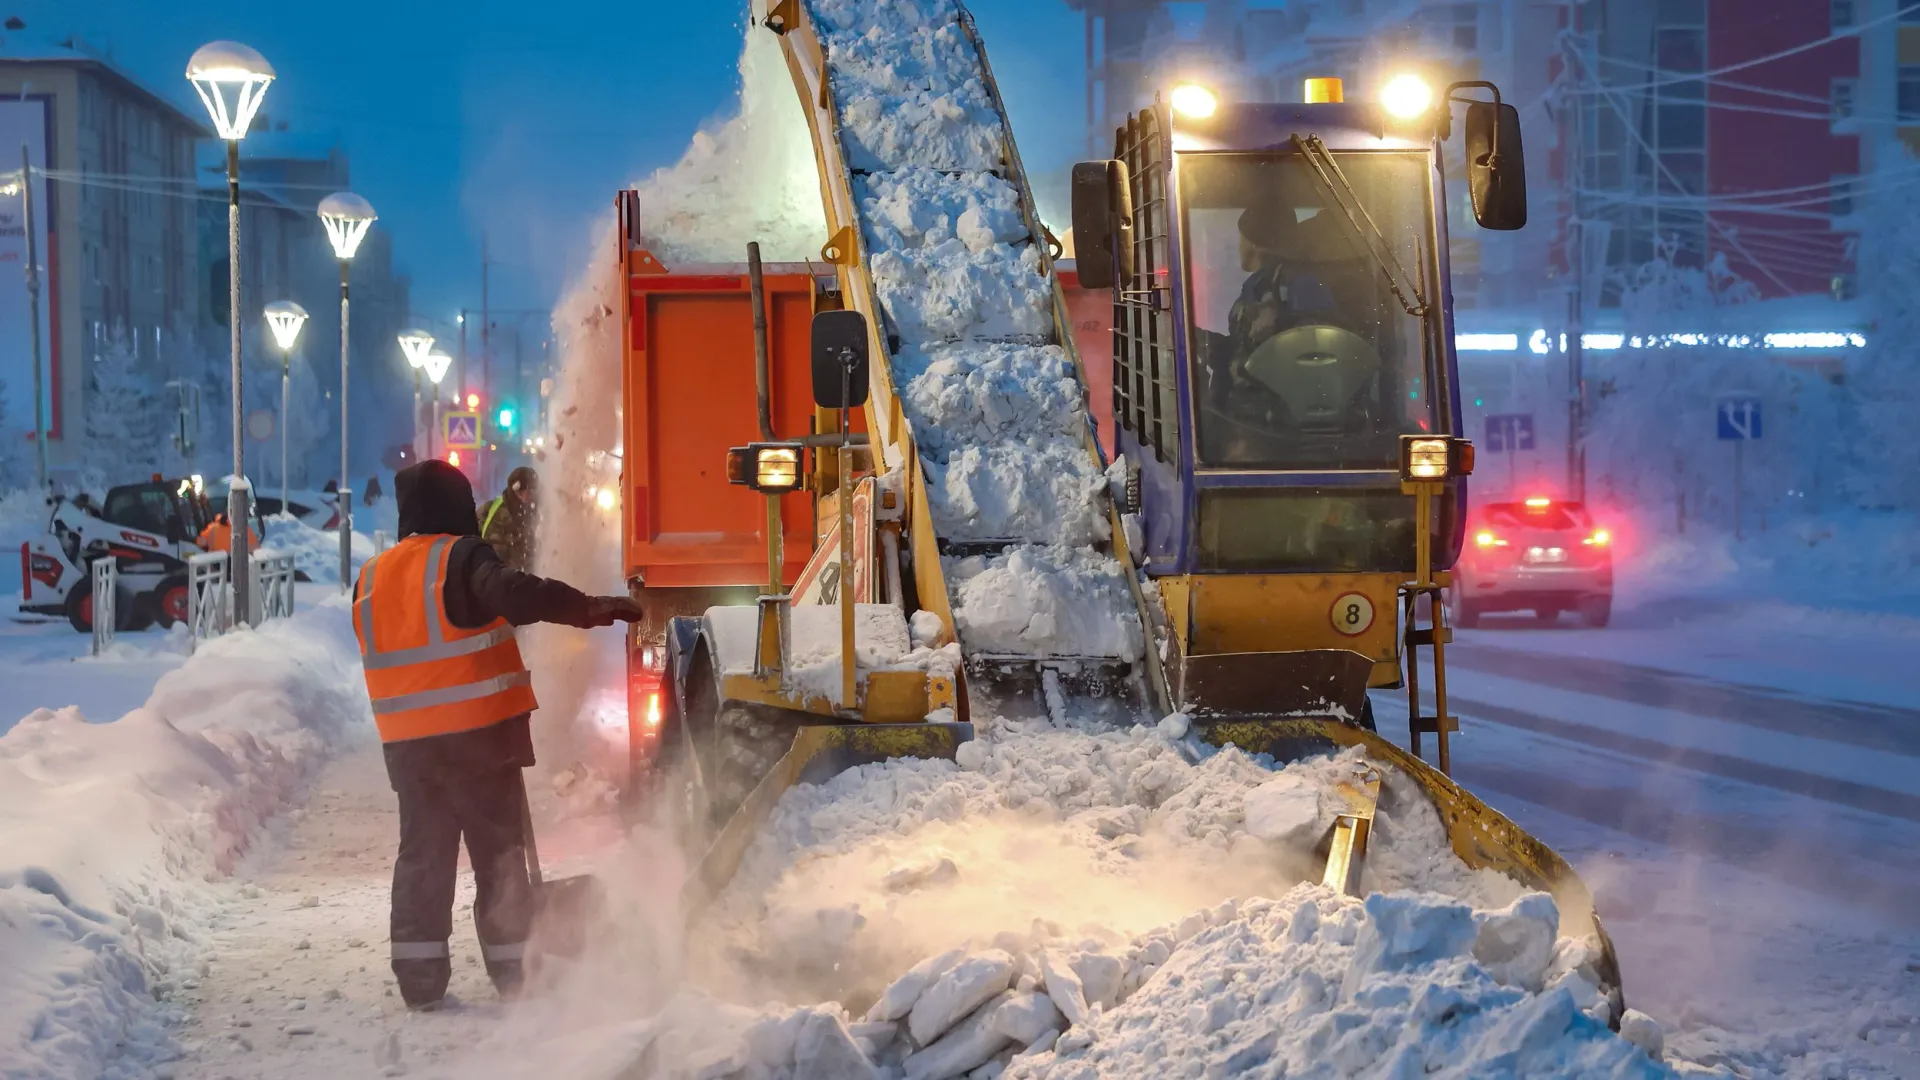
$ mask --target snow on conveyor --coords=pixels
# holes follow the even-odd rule
[[[997,554],[949,562],[957,633],[968,647],[1000,654],[1135,659],[1143,637],[1122,569],[1105,550],[1110,537],[1099,464],[1088,449],[1085,392],[1064,350],[1054,342],[1053,291],[1021,209],[1022,193],[1004,175],[1005,122],[989,93],[981,58],[962,27],[954,0],[813,0],[808,5],[823,43],[875,290],[900,339],[891,369],[926,472],[931,515],[943,540],[1004,544]],[[1039,616],[1010,621],[1006,601],[1011,595]],[[961,581],[997,582],[997,589],[967,588]]]

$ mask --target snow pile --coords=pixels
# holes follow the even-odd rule
[[[208,883],[230,872],[271,816],[294,802],[317,766],[367,727],[369,718],[345,605],[331,604],[205,643],[184,666],[161,677],[146,704],[113,723],[89,724],[76,708],[37,710],[0,738],[0,1075],[23,1078],[124,1075],[171,1055],[163,1003],[202,976],[203,927],[219,899]]]
[[[641,231],[650,250],[673,268],[677,263],[735,263],[745,261],[745,244],[757,240],[767,262],[798,261],[814,256],[827,234],[810,136],[776,35],[755,29],[747,34],[739,66],[742,86],[738,113],[711,130],[698,132],[680,161],[637,184]]]
[[[339,581],[340,534],[338,530],[325,531],[289,515],[281,514],[265,518],[261,552],[268,554],[292,554],[296,569],[306,574],[312,582],[338,585]],[[352,534],[351,559],[356,575],[361,566],[375,554],[373,537],[357,531]]]
[[[916,5],[880,5],[868,0],[826,0],[809,4],[826,47],[849,167],[859,172],[876,172],[916,165],[949,172],[985,172],[1001,165],[1000,121],[980,74],[975,51],[959,25],[957,7],[948,0]]]
[[[1414,1075],[1655,1076],[1667,1073],[1607,1028],[1610,1005],[1598,989],[1593,942],[1563,936],[1555,901],[1493,873],[1470,871],[1445,848],[1438,814],[1407,780],[1389,771],[1363,887],[1380,891],[1364,902],[1306,883],[1318,875],[1315,847],[1332,823],[1332,786],[1364,763],[1358,749],[1301,761],[1278,771],[1231,748],[1190,761],[1176,725],[1091,734],[998,720],[994,737],[963,745],[959,762],[901,760],[863,767],[787,793],[708,920],[709,936],[696,941],[693,969],[702,986],[730,1001],[767,1001],[760,1013],[734,1007],[693,1046],[660,1049],[660,1064],[726,1073],[936,1079],[961,1076],[1140,1077],[1179,1061],[1199,1075]],[[655,1042],[697,993],[683,992],[651,1028]],[[1629,1015],[1642,1041],[1658,1041],[1658,1027]],[[835,1003],[794,1009],[776,1003],[820,1000]]]
[[[943,560],[954,595],[954,618],[963,639],[976,651],[1030,656],[1103,657],[1132,662],[1142,655],[1143,635],[1138,613],[1125,581],[1115,570],[1114,560],[1088,548],[1031,544],[1014,547],[1002,554]]]

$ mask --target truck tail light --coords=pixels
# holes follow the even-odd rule
[[[646,728],[650,730],[657,730],[662,719],[660,693],[657,689],[647,693],[644,721]]]

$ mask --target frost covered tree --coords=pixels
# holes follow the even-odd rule
[[[84,399],[84,443],[82,459],[92,485],[107,486],[145,478],[162,463],[168,431],[161,384],[154,366],[141,360],[130,342],[123,335],[116,335],[89,366]]]
[[[1915,410],[1920,405],[1920,249],[1920,192],[1911,187],[1897,187],[1875,195],[1866,210],[1870,223],[1862,232],[1858,275],[1871,322],[1868,347],[1846,372],[1848,441],[1844,453],[1845,491],[1857,505],[1873,508],[1920,509],[1920,477],[1907,450]],[[1902,151],[1894,168],[1913,168],[1914,162]]]
[[[1834,437],[1840,392],[1817,373],[1790,366],[1764,348],[1746,308],[1759,293],[1717,254],[1700,268],[1678,264],[1673,245],[1661,245],[1654,260],[1629,272],[1621,283],[1626,349],[1590,354],[1587,376],[1593,411],[1587,438],[1589,473],[1594,489],[1650,512],[1649,526],[1676,528],[1688,521],[1732,525],[1734,460],[1731,446],[1717,439],[1715,414],[1723,394],[1744,393],[1760,396],[1766,416],[1766,439],[1745,448],[1743,502],[1756,522],[1761,513],[1817,507],[1837,482],[1827,446]],[[1670,339],[1674,334],[1697,335],[1683,348]]]
[[[9,388],[4,380],[0,380],[0,494],[30,487],[34,484],[32,453],[31,400],[27,404],[27,422],[23,424],[13,422],[9,412],[10,405]]]

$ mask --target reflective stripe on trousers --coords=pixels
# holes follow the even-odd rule
[[[526,941],[512,944],[490,944],[482,943],[483,958],[489,963],[518,962],[523,959],[526,949]]]
[[[446,941],[428,942],[396,942],[391,943],[391,959],[396,961],[450,959],[449,945]]]

